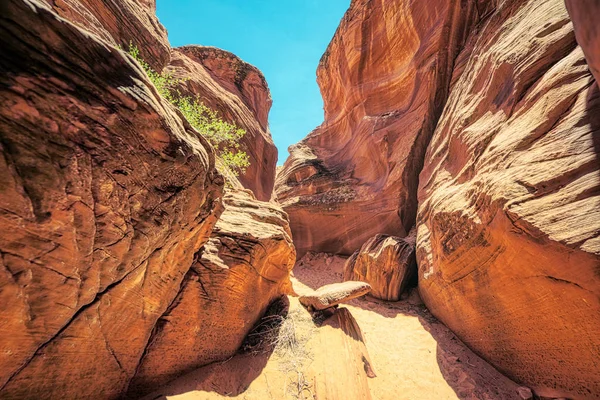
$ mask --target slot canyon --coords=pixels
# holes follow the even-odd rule
[[[261,70],[224,49],[192,44],[172,48],[166,29],[156,16],[156,0],[1,0],[0,11],[0,399],[172,399],[467,400],[600,399],[600,91],[600,2],[596,0],[352,0],[315,70],[325,109],[323,123],[279,156],[270,128],[271,91]],[[237,172],[227,166],[229,151],[197,127],[209,124],[210,110],[196,120],[198,105],[185,99],[198,99],[221,119],[208,130],[232,126],[246,133],[231,147],[244,149],[248,164]],[[176,98],[164,91],[162,78]]]

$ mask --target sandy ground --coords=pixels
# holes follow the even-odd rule
[[[369,357],[377,376],[368,380],[368,394],[375,400],[411,400],[482,399],[487,400],[522,399],[517,390],[519,386],[477,356],[429,313],[414,290],[405,299],[398,302],[385,302],[369,298],[354,299],[345,306],[355,319],[362,331]],[[318,327],[296,299],[291,296],[289,310],[299,347],[293,352],[280,350],[236,355],[232,359],[201,368],[174,381],[145,399],[164,399],[191,400],[229,398],[257,400],[264,399],[316,399],[314,371],[321,361],[331,336],[331,327]],[[298,293],[342,280],[343,258],[321,254],[309,255],[298,262],[294,270],[293,286]],[[336,374],[336,371],[317,371],[316,374]],[[349,392],[347,398],[362,398],[368,395],[351,396]],[[339,371],[345,370],[341,364]]]

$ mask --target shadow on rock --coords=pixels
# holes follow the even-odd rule
[[[466,400],[474,400],[491,398],[523,400],[518,391],[519,386],[469,349],[456,335],[434,317],[424,306],[418,317],[419,321],[425,330],[430,333],[437,343],[436,356],[439,368],[445,380],[454,391],[459,399]]]
[[[165,399],[169,396],[179,395],[194,392],[211,392],[223,396],[237,396],[246,391],[252,382],[260,376],[274,350],[273,338],[277,338],[282,324],[289,311],[289,299],[285,295],[271,304],[264,316],[260,319],[246,338],[237,354],[227,360],[213,363],[197,369],[174,380],[160,390],[143,398],[147,400]]]
[[[584,121],[589,123],[592,137],[593,146],[594,146],[597,164],[595,165],[600,165],[600,112],[598,112],[600,109],[600,90],[598,86],[598,82],[596,82],[589,88],[587,99],[586,98],[587,117],[588,121]]]

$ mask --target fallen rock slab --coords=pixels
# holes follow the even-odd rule
[[[316,310],[323,310],[332,307],[349,300],[363,296],[371,291],[371,287],[368,283],[357,281],[348,281],[340,283],[336,283],[323,286],[314,292],[299,296],[300,303],[309,309]]]
[[[336,310],[333,316],[326,320],[321,328],[322,331],[319,336],[319,348],[323,351],[315,355],[313,367],[314,381],[313,394],[315,398],[332,400],[343,399],[369,400],[373,398],[369,386],[368,378],[373,378],[377,376],[370,359],[363,335],[356,320],[347,308],[341,308]],[[323,371],[336,371],[336,373],[323,373]]]

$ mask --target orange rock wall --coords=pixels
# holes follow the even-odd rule
[[[166,29],[161,25],[156,16],[156,5],[155,0],[120,0],[116,1],[80,0],[42,0],[51,6],[56,13],[81,28],[91,32],[101,39],[113,45],[119,45],[123,48],[127,49],[130,43],[137,46],[143,59],[156,70],[160,71],[168,64],[170,57],[170,46],[168,41]]]
[[[379,233],[405,236],[414,224],[417,206],[416,188],[425,150],[445,101],[453,64],[470,22],[477,17],[474,2],[461,3],[453,1],[415,2],[383,0],[374,1],[354,0],[345,15],[317,70],[318,80],[325,103],[325,122],[298,144],[291,147],[290,154],[277,178],[277,196],[290,216],[292,231],[299,256],[310,250],[351,255],[369,238]]]
[[[418,228],[417,249],[420,292],[431,311],[483,357],[515,379],[534,388],[540,395],[589,399],[600,397],[600,367],[598,360],[600,317],[600,147],[598,138],[599,90],[587,65],[596,72],[596,27],[593,23],[594,2],[567,2],[574,18],[575,32],[562,0],[539,0],[410,2],[402,0],[354,1],[351,5],[322,60],[317,73],[325,103],[325,122],[294,147],[277,178],[276,191],[290,219],[299,255],[310,250],[348,254],[360,247],[368,238],[381,233],[403,237],[415,222]]]
[[[176,77],[182,79],[179,89],[181,93],[199,99],[212,109],[217,110],[223,119],[245,130],[246,134],[241,140],[242,149],[249,155],[250,167],[238,178],[243,186],[252,190],[258,200],[267,201],[272,199],[277,159],[277,150],[272,139],[268,124],[268,116],[272,101],[267,83],[261,72],[255,67],[246,63],[231,53],[213,47],[193,46],[185,46],[172,50],[170,63],[167,71]]]
[[[236,190],[226,194],[224,201],[225,209],[215,227],[210,239],[195,256],[193,264],[184,279],[178,296],[158,322],[150,344],[147,348],[136,375],[129,388],[129,394],[135,398],[158,388],[181,374],[216,361],[224,360],[234,355],[255,323],[264,313],[271,302],[290,291],[289,274],[295,262],[295,253],[291,238],[286,214],[276,204],[257,201],[248,191]]]
[[[217,217],[223,181],[214,168],[214,153],[208,144],[155,91],[138,66],[123,53],[61,19],[41,2],[13,0],[3,3],[0,30],[3,55],[0,66],[0,250],[0,398],[114,398],[120,394],[133,376],[155,324],[175,297],[195,253],[208,238]]]
[[[543,396],[593,399],[600,396],[599,332],[600,328],[600,154],[599,137],[600,95],[577,44],[563,1],[505,1],[481,26],[459,57],[460,68],[455,70],[450,96],[427,153],[419,187],[418,246],[420,292],[429,309],[477,352],[515,379],[530,386]]]
[[[7,0],[0,16],[0,147],[0,398],[119,398],[127,392],[136,395],[189,369],[231,356],[270,301],[288,291],[288,276],[295,257],[286,214],[275,204],[260,202],[233,177],[229,177],[236,190],[223,198],[223,177],[216,171],[214,151],[171,104],[160,97],[138,64],[115,46],[133,42],[155,69],[161,69],[171,57],[165,32],[155,19],[153,2],[52,2],[52,8],[41,0]],[[196,60],[185,64],[205,74],[189,77],[190,91],[200,81],[208,96],[248,131],[262,163],[255,166],[255,178],[244,182],[270,199],[276,154],[267,128],[270,95],[260,72],[228,53],[221,52],[247,69],[236,93],[227,82],[229,69],[216,79]],[[173,50],[174,60],[185,57],[181,50]],[[190,332],[201,332],[191,341]]]

